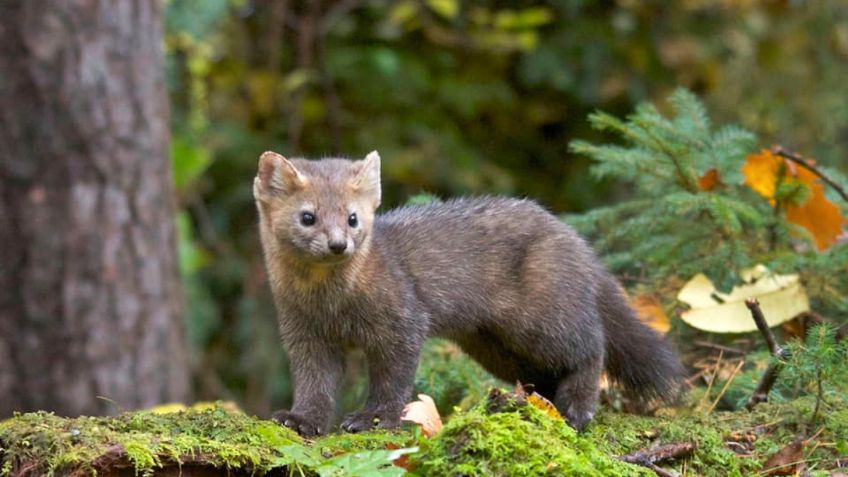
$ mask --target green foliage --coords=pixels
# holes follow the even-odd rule
[[[739,270],[763,263],[775,271],[801,273],[813,300],[824,311],[843,311],[848,309],[848,282],[843,265],[848,261],[848,244],[838,244],[821,253],[813,250],[807,233],[790,223],[765,200],[743,184],[742,168],[748,155],[757,149],[754,134],[733,125],[714,129],[703,105],[694,95],[684,90],[678,90],[668,98],[672,114],[666,117],[652,104],[641,104],[625,121],[601,112],[590,115],[590,122],[596,129],[614,134],[624,140],[624,145],[598,144],[574,140],[570,146],[573,152],[591,157],[595,162],[591,170],[595,177],[616,179],[634,185],[633,197],[611,206],[600,207],[578,216],[567,216],[567,220],[592,239],[610,267],[624,275],[641,277],[656,288],[676,278],[687,280],[700,271],[705,273],[725,292],[737,284]],[[803,187],[779,192],[782,202],[803,201],[809,190]],[[836,180],[843,181],[842,176],[833,171]]]
[[[409,198],[406,203],[408,205],[424,205],[436,202],[441,202],[438,196],[428,193],[419,193]]]
[[[816,403],[809,418],[813,426],[825,415],[829,415],[836,410],[845,408],[848,402],[848,340],[837,341],[835,328],[829,324],[820,324],[809,329],[805,342],[798,341],[792,342],[788,347],[789,356],[785,361],[779,376],[779,381],[785,389],[791,389],[797,398],[798,393],[804,393],[816,397]]]
[[[479,402],[491,387],[504,384],[496,379],[472,359],[463,353],[458,346],[448,341],[440,339],[430,339],[424,347],[415,379],[415,393],[427,394],[433,398],[441,415],[445,416],[451,413],[455,406],[467,409],[473,403]]]
[[[704,270],[722,289],[729,289],[737,280],[736,271],[752,264],[754,256],[762,250],[770,211],[766,203],[741,184],[741,169],[747,153],[757,145],[753,134],[732,125],[714,131],[704,107],[695,96],[684,90],[678,90],[668,99],[675,114],[671,117],[664,116],[651,104],[640,104],[626,122],[605,113],[594,113],[589,117],[594,128],[614,133],[625,141],[626,145],[597,145],[581,141],[571,142],[571,151],[594,158],[593,174],[598,178],[611,177],[632,182],[636,189],[635,198],[613,206],[595,209],[570,221],[579,229],[590,236],[600,236],[596,243],[601,252],[611,254],[610,265],[615,269],[660,280],[676,275],[686,278]],[[699,180],[708,174],[717,174],[717,182],[711,187],[702,187]]]
[[[382,449],[340,453],[328,459],[318,446],[309,446],[301,444],[290,444],[277,449],[280,455],[272,464],[272,468],[286,468],[288,475],[312,475],[316,473],[322,477],[389,477],[405,475],[406,471],[402,468],[394,466],[392,462],[403,455],[416,452],[418,448],[407,448],[388,450]]]
[[[417,452],[417,447],[407,449],[383,450],[362,451],[364,452],[343,454],[330,459],[316,469],[320,477],[392,477],[406,475],[405,469],[393,465],[393,461],[406,454]]]

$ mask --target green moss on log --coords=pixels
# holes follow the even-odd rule
[[[416,471],[424,475],[455,476],[577,476],[654,476],[653,472],[643,468],[621,462],[600,450],[592,440],[581,437],[561,419],[551,417],[543,411],[532,406],[514,406],[502,412],[487,413],[486,403],[481,403],[470,411],[453,417],[443,430],[432,439],[422,442],[422,454],[413,458],[420,464]]]
[[[698,445],[693,456],[659,465],[700,476],[737,476],[758,474],[766,458],[798,437],[819,431],[816,444],[804,450],[810,472],[836,468],[848,451],[848,411],[841,405],[816,427],[806,425],[816,400],[807,397],[788,402],[760,404],[754,411],[726,412],[709,414],[674,410],[661,417],[643,417],[606,411],[599,414],[586,433],[577,434],[563,422],[531,406],[509,405],[493,413],[485,400],[467,412],[453,415],[439,434],[427,440],[408,430],[376,431],[360,434],[335,434],[308,442],[274,422],[258,419],[222,405],[201,406],[165,415],[143,410],[110,418],[98,417],[63,418],[43,412],[20,415],[0,423],[0,475],[9,477],[43,475],[176,475],[182,470],[184,475],[342,475],[354,465],[368,468],[371,475],[396,475],[404,469],[391,468],[386,449],[420,446],[421,451],[407,457],[416,475],[561,475],[653,476],[648,470],[620,462],[615,457],[658,445],[690,441]],[[735,434],[749,434],[752,440],[728,444]],[[845,401],[834,397],[831,404]]]
[[[237,470],[255,471],[261,473],[269,469],[277,457],[276,448],[301,441],[295,433],[270,421],[263,421],[216,405],[208,409],[198,409],[162,414],[147,411],[127,413],[112,418],[100,417],[63,418],[44,412],[23,414],[0,423],[0,447],[2,451],[2,475],[14,475],[26,470],[29,475],[57,475],[105,473],[129,466],[143,475],[169,464],[197,463]]]

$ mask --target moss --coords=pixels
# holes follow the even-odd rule
[[[405,430],[395,430],[393,431],[374,431],[355,434],[343,433],[333,434],[319,438],[312,443],[312,446],[319,449],[324,456],[334,456],[343,453],[396,448],[408,447],[413,438],[413,434]]]
[[[692,440],[699,445],[692,457],[660,465],[688,475],[721,476],[755,475],[768,457],[800,436],[808,436],[820,430],[816,445],[807,445],[805,457],[811,472],[835,467],[835,459],[848,453],[848,409],[843,398],[832,397],[829,404],[833,410],[815,427],[808,424],[816,399],[808,396],[791,401],[760,404],[754,411],[724,412],[709,414],[671,409],[654,418],[604,411],[597,416],[586,433],[578,435],[562,421],[550,417],[541,410],[507,400],[504,406],[493,406],[491,400],[481,402],[467,412],[454,414],[441,433],[430,439],[418,439],[417,433],[404,430],[332,435],[306,442],[288,429],[219,405],[186,409],[168,414],[145,411],[125,414],[112,418],[62,418],[43,412],[20,415],[0,423],[0,475],[88,475],[126,469],[147,476],[166,466],[200,465],[224,470],[231,475],[260,475],[285,468],[292,475],[340,472],[353,461],[385,469],[385,450],[421,445],[421,453],[409,456],[419,475],[654,475],[645,469],[620,463],[614,457],[657,445]],[[736,454],[724,441],[730,434],[760,429],[754,443],[745,443],[747,456]],[[344,465],[345,456],[357,457]]]
[[[417,462],[416,472],[425,475],[500,476],[523,475],[527,476],[542,475],[622,476],[655,475],[646,469],[622,463],[601,452],[591,441],[580,437],[560,419],[552,418],[533,406],[515,407],[508,411],[487,414],[485,404],[481,403],[468,412],[455,415],[439,434],[430,440],[422,440],[422,453],[412,458]]]
[[[688,469],[696,475],[711,476],[738,476],[749,475],[759,467],[757,463],[743,459],[724,445],[724,436],[730,433],[732,426],[722,422],[721,415],[708,416],[693,414],[682,414],[671,417],[647,417],[610,413],[601,413],[593,424],[586,436],[600,448],[613,455],[623,455],[649,447],[653,444],[664,444],[680,442],[694,442],[697,446],[693,456],[688,459],[685,464]],[[682,469],[683,462],[679,461],[676,465]]]
[[[276,449],[287,444],[301,443],[301,439],[293,432],[270,421],[264,421],[217,406],[208,409],[195,409],[166,414],[147,411],[122,414],[113,418],[93,417],[63,418],[44,412],[22,414],[0,423],[0,443],[3,474],[15,474],[15,469],[30,468],[29,473],[59,475],[78,473],[91,473],[129,464],[142,474],[148,474],[168,463],[201,462],[210,465],[261,473],[269,469],[279,454]]]
[[[687,441],[693,441],[699,446],[691,458],[663,465],[679,471],[701,476],[744,476],[756,474],[767,458],[799,436],[809,436],[822,428],[816,442],[834,444],[806,446],[805,458],[809,461],[808,470],[815,470],[816,465],[832,465],[836,456],[843,455],[848,447],[848,411],[842,410],[830,414],[822,426],[809,426],[803,418],[810,415],[815,404],[815,398],[808,396],[790,401],[760,404],[753,411],[719,412],[710,414],[681,410],[658,417],[644,417],[603,411],[594,421],[585,437],[590,440],[600,449],[612,455],[626,454],[657,444]],[[754,442],[750,443],[747,455],[736,454],[725,442],[728,436],[746,432],[756,434]]]

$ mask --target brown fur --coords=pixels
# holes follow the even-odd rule
[[[342,428],[352,431],[399,425],[399,413],[410,395],[421,346],[429,335],[452,339],[493,374],[505,380],[530,383],[550,398],[572,426],[581,429],[591,420],[598,398],[598,379],[604,368],[634,397],[665,398],[675,395],[681,373],[680,363],[660,336],[637,320],[613,277],[603,269],[588,246],[574,231],[532,201],[501,198],[458,199],[441,204],[400,208],[376,218],[374,213],[380,201],[379,156],[373,152],[363,161],[285,159],[272,152],[261,157],[254,189],[259,211],[262,242],[282,335],[290,357],[295,388],[294,408],[276,413],[276,419],[306,435],[326,433],[343,367],[346,348],[364,348],[370,371],[369,397],[364,410],[347,417]],[[300,222],[303,211],[315,214],[316,223],[307,227]],[[347,244],[343,254],[334,254],[330,248],[330,241]],[[346,222],[355,211],[359,223],[353,228]]]

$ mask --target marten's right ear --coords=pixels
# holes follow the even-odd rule
[[[256,199],[272,194],[289,194],[305,187],[309,183],[306,178],[291,162],[281,155],[271,151],[267,151],[260,156],[258,172],[254,182],[254,195]]]
[[[352,183],[354,190],[370,195],[374,200],[374,207],[379,206],[381,198],[380,159],[378,151],[373,151],[366,156],[364,160],[354,162],[355,174]]]

